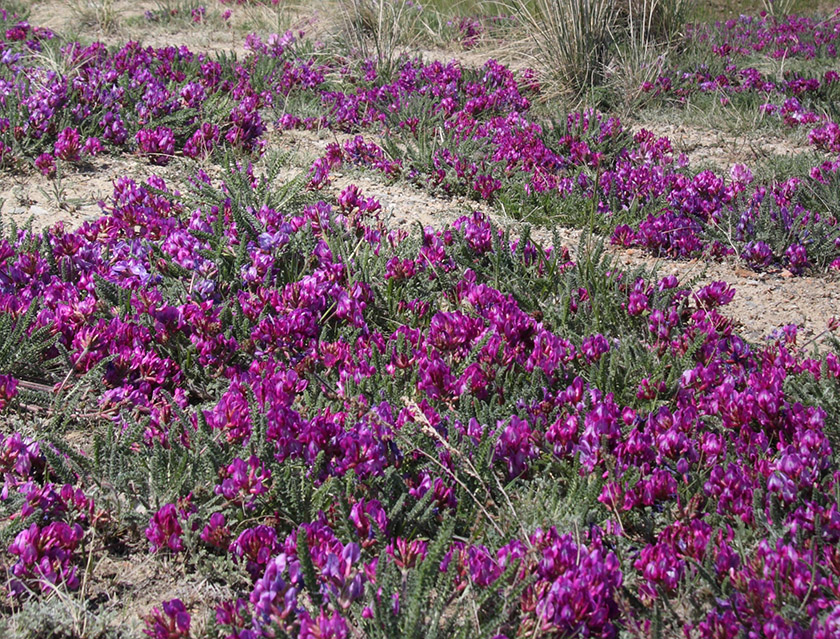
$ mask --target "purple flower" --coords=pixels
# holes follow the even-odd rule
[[[211,515],[209,522],[202,531],[200,537],[206,544],[226,552],[230,546],[231,532],[229,528],[226,524],[225,516],[221,512],[216,512]]]
[[[349,631],[345,619],[335,611],[330,614],[322,610],[317,618],[312,619],[307,611],[304,611],[301,616],[301,621],[299,639],[347,639],[349,636]]]
[[[605,354],[609,352],[610,346],[606,338],[602,334],[597,334],[585,338],[581,346],[581,352],[586,358],[589,363],[595,363]]]
[[[263,572],[263,568],[275,554],[280,547],[275,529],[264,525],[261,525],[244,530],[230,546],[230,552],[238,559],[245,559],[247,572],[255,579]]]
[[[793,244],[786,249],[785,254],[788,260],[791,273],[801,273],[809,264],[806,247],[800,244]]]
[[[11,400],[17,396],[18,388],[18,381],[16,378],[9,375],[0,375],[0,411],[6,408]]]
[[[385,533],[388,523],[386,513],[381,504],[378,500],[366,500],[363,498],[352,506],[350,512],[350,523],[353,526],[362,546],[366,547],[375,543],[377,528],[380,533]]]
[[[426,557],[428,548],[428,544],[425,540],[417,539],[409,541],[401,537],[399,537],[387,545],[385,551],[398,567],[405,569],[414,568],[418,563],[423,561]]]
[[[74,162],[80,160],[81,142],[80,135],[76,129],[67,127],[58,134],[54,147],[55,157],[70,162]]]
[[[239,458],[235,458],[229,466],[220,472],[222,483],[216,486],[215,492],[229,500],[252,508],[256,502],[257,497],[267,492],[271,477],[271,471],[263,465],[261,461],[253,454],[246,462]]]
[[[181,552],[184,548],[182,537],[183,531],[179,519],[179,514],[175,504],[169,503],[160,508],[151,519],[145,533],[150,543],[150,552],[156,552],[166,547],[174,552]]]
[[[118,112],[107,111],[100,122],[100,126],[103,130],[103,138],[107,141],[116,146],[122,146],[126,141],[128,137],[128,133],[123,121]]]
[[[531,537],[531,544],[539,550],[539,559],[534,571],[541,597],[537,598],[535,612],[543,630],[561,635],[575,635],[601,637],[618,637],[618,629],[615,623],[618,619],[617,592],[621,586],[623,578],[616,556],[611,552],[607,552],[597,538],[587,546],[576,544],[571,535],[560,535],[553,528],[548,531],[537,530]]]
[[[274,623],[285,625],[287,621],[291,622],[298,611],[298,603],[297,598],[303,587],[303,581],[300,567],[295,559],[290,559],[282,552],[267,563],[264,573],[256,582],[250,596],[250,600],[254,607],[255,615],[255,627],[260,628]]]
[[[148,156],[153,164],[163,166],[168,164],[175,150],[175,140],[172,130],[166,127],[161,126],[154,129],[141,129],[136,135],[138,147],[141,153]]]
[[[72,591],[78,588],[77,566],[73,565],[75,551],[83,537],[83,529],[77,524],[71,526],[63,522],[53,522],[42,528],[35,524],[20,532],[8,548],[9,553],[18,557],[18,562],[12,566],[11,592],[18,597],[25,592],[27,587],[47,592],[57,585],[64,584]]]
[[[183,101],[185,106],[196,109],[201,107],[206,97],[204,86],[198,82],[189,82],[180,90],[179,94]],[[201,125],[203,126],[211,123],[205,122]]]
[[[756,266],[767,266],[773,261],[773,253],[770,247],[765,243],[761,241],[754,241],[746,244],[741,255],[742,259]]]
[[[733,180],[746,186],[753,182],[754,178],[753,174],[747,166],[739,163],[732,166],[730,170],[730,176]]]
[[[43,153],[36,158],[35,162],[35,166],[41,173],[43,175],[49,178],[55,177],[56,171],[56,165],[53,156],[47,153]]]
[[[144,634],[154,639],[187,639],[190,635],[189,631],[191,618],[181,600],[175,599],[163,602],[163,611],[156,607],[145,619],[145,625]]]
[[[261,150],[264,142],[260,139],[266,128],[259,113],[260,101],[257,96],[250,96],[244,98],[232,111],[229,118],[231,126],[225,136],[226,141],[234,146],[239,147],[249,152]]]
[[[700,307],[706,309],[711,309],[728,304],[734,297],[736,290],[725,282],[720,281],[716,281],[696,291],[694,296]]]
[[[98,137],[89,137],[85,142],[83,148],[84,152],[89,156],[94,157],[100,153],[105,149]]]

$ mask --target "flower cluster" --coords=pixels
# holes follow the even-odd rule
[[[184,550],[184,546],[182,538],[185,526],[191,515],[195,512],[195,508],[188,496],[177,504],[171,503],[166,504],[157,511],[151,519],[145,533],[150,543],[150,551],[154,552],[164,549],[168,549],[173,552],[178,552]],[[195,521],[194,527],[199,524]]]
[[[224,496],[227,500],[253,507],[258,496],[267,492],[271,476],[271,470],[265,467],[258,457],[252,455],[247,462],[239,458],[235,458],[229,466],[220,472],[223,481],[216,487],[216,493]]]
[[[107,357],[100,405],[146,414],[137,451],[192,446],[196,432],[174,428],[176,411],[190,411],[197,374],[224,381],[200,417],[228,458],[202,495],[165,504],[151,517],[146,532],[152,551],[182,552],[192,542],[231,557],[251,575],[255,590],[240,604],[229,602],[218,613],[219,622],[259,636],[278,626],[286,632],[344,632],[346,614],[366,602],[378,562],[391,562],[399,570],[419,570],[432,542],[386,514],[394,497],[382,488],[384,478],[446,520],[472,501],[456,481],[462,448],[489,446],[484,459],[500,480],[528,483],[538,478],[546,464],[580,464],[581,473],[603,478],[596,492],[600,527],[583,540],[549,527],[499,546],[451,544],[449,564],[454,586],[495,587],[515,559],[539,578],[520,594],[522,627],[610,637],[622,624],[622,583],[638,584],[640,603],[679,595],[708,556],[721,567],[713,577],[730,582],[728,598],[709,603],[709,617],[691,622],[717,633],[718,617],[736,606],[743,618],[804,628],[784,603],[800,596],[816,611],[825,609],[836,578],[822,575],[825,586],[757,606],[752,589],[765,565],[800,556],[786,571],[833,563],[812,548],[829,548],[838,535],[828,500],[837,477],[822,410],[790,399],[784,380],[795,375],[821,376],[821,362],[797,356],[789,336],[755,352],[737,337],[717,309],[732,300],[732,288],[716,282],[690,294],[673,278],[628,280],[614,273],[615,307],[639,344],[682,367],[676,377],[639,376],[630,388],[598,388],[596,372],[626,351],[624,333],[590,332],[588,318],[598,300],[578,284],[563,316],[581,332],[560,336],[559,316],[543,316],[507,290],[523,278],[572,277],[577,271],[560,250],[544,252],[528,241],[507,242],[481,213],[465,217],[449,228],[408,239],[381,227],[378,203],[353,186],[339,194],[335,208],[323,201],[284,214],[266,206],[237,219],[228,205],[184,206],[157,177],[148,186],[118,181],[110,214],[73,232],[54,228],[41,237],[48,249],[32,249],[23,236],[4,250],[4,300],[43,300],[35,324],[52,327],[80,375]],[[20,534],[10,551],[20,558],[13,572],[21,583],[73,583],[81,528],[97,518],[91,502],[72,487],[53,488],[44,480],[39,445],[12,434],[2,442],[6,486],[26,494],[26,513],[41,512],[46,520]],[[291,508],[277,473],[297,465],[324,487],[351,477],[369,492],[345,495],[347,538],[341,508],[325,510],[289,532],[277,508]],[[794,533],[766,542],[764,564],[756,564],[735,545],[730,528],[709,522],[711,516],[759,531],[770,512]],[[658,534],[619,560],[610,549],[640,535],[631,522],[653,516]],[[226,254],[213,258],[213,237],[241,247],[236,288],[224,277]],[[152,622],[153,627],[184,633],[183,613],[171,607]],[[114,307],[100,281],[131,294],[130,313]],[[369,273],[381,273],[392,297],[386,302],[373,289]],[[429,444],[427,463],[404,438],[417,436]],[[504,265],[519,274],[494,281],[487,276]],[[181,277],[193,283],[192,292],[164,285]],[[314,387],[324,396],[319,406],[302,403]],[[489,415],[464,411],[471,405],[501,407]],[[403,592],[384,593],[394,615]],[[228,300],[236,300],[233,319],[222,312]],[[447,310],[431,307],[429,299],[446,299]],[[356,261],[343,243],[368,257]]]
[[[699,46],[707,47],[720,62],[699,69],[669,70],[643,89],[662,100],[688,101],[696,93],[749,103],[760,95],[762,117],[780,118],[791,126],[810,126],[812,147],[828,153],[796,183],[755,183],[748,168],[734,168],[729,176],[706,171],[695,175],[681,158],[675,158],[668,140],[643,131],[631,137],[617,120],[589,112],[570,115],[567,121],[546,122],[530,117],[530,103],[540,90],[533,71],[516,74],[492,60],[476,71],[456,64],[405,59],[394,75],[383,76],[372,61],[349,65],[346,60],[330,60],[299,47],[293,34],[247,37],[248,58],[240,64],[223,64],[183,48],[143,49],[132,43],[113,53],[98,44],[65,46],[64,54],[85,71],[74,83],[55,75],[47,87],[26,84],[5,102],[7,117],[0,120],[1,148],[24,149],[45,176],[56,174],[55,159],[78,161],[81,151],[94,155],[103,141],[114,151],[133,143],[153,164],[166,165],[175,154],[201,160],[222,145],[257,154],[265,147],[266,111],[273,108],[279,129],[324,128],[366,134],[340,147],[333,145],[312,166],[311,185],[325,186],[329,169],[344,161],[379,171],[391,178],[402,176],[443,194],[463,194],[490,201],[515,199],[525,206],[539,205],[562,216],[569,210],[597,209],[597,228],[613,232],[613,241],[672,257],[738,254],[756,268],[784,267],[794,274],[828,266],[840,267],[840,250],[830,242],[840,237],[835,215],[816,210],[813,187],[832,189],[838,180],[837,127],[818,106],[838,100],[840,76],[832,70],[817,78],[788,74],[783,80],[738,63],[749,54],[772,51],[774,57],[834,59],[839,20],[835,14],[825,23],[791,16],[785,20],[746,18],[690,33]],[[15,33],[5,44],[10,78],[37,76],[38,61]],[[395,138],[410,151],[401,157],[369,137]],[[468,20],[461,22],[466,47],[478,36],[480,22]],[[326,80],[330,73],[349,80],[341,89]],[[730,226],[738,231],[723,238],[719,230]],[[233,101],[231,108],[215,109],[225,98]],[[763,241],[762,252],[752,255],[754,243]],[[433,145],[417,143],[425,138],[439,140]]]
[[[223,64],[203,54],[195,54],[184,47],[142,48],[135,42],[110,52],[103,44],[57,43],[48,30],[34,28],[22,22],[6,30],[5,38],[0,38],[0,77],[4,98],[0,113],[0,153],[4,163],[21,163],[28,157],[39,157],[38,170],[49,175],[48,163],[56,158],[69,162],[78,162],[84,153],[94,155],[101,150],[103,140],[111,151],[119,151],[134,142],[138,150],[159,165],[165,165],[174,153],[183,151],[189,158],[207,154],[220,139],[249,153],[262,149],[261,137],[266,130],[258,110],[277,98],[302,89],[315,89],[325,78],[313,60],[294,56],[295,38],[290,34],[269,37],[267,45],[254,35],[249,40],[251,59]],[[43,47],[50,47],[79,73],[59,74],[43,65]],[[201,5],[192,11],[193,21],[204,21],[206,8]],[[260,69],[252,79],[249,70],[259,61]],[[1,18],[8,23],[12,17],[4,14]]]
[[[190,635],[191,615],[186,612],[186,608],[181,600],[176,599],[162,603],[163,611],[155,607],[145,621],[146,627],[143,633],[154,639],[187,639]]]
[[[175,148],[175,142],[172,130],[166,127],[158,127],[154,129],[142,129],[137,133],[136,138],[139,151],[145,155],[149,156],[151,163],[162,166],[168,164],[170,157],[174,152]]]
[[[736,250],[717,241],[713,230],[732,220],[739,251],[754,265],[781,264],[802,273],[815,261],[815,227],[836,251],[831,214],[807,208],[799,177],[760,185],[746,166],[692,174],[664,137],[626,131],[618,120],[585,110],[545,128],[527,117],[538,83],[491,61],[479,70],[408,59],[385,79],[373,63],[335,68],[354,83],[345,93],[328,86],[313,61],[295,57],[291,35],[247,40],[258,77],[183,50],[71,48],[84,82],[52,77],[49,94],[23,83],[21,119],[0,133],[45,156],[37,161],[46,172],[107,145],[136,144],[154,163],[180,153],[198,158],[223,143],[254,153],[264,144],[266,109],[292,90],[317,95],[322,116],[280,115],[281,128],[325,126],[354,134],[328,148],[291,196],[245,162],[231,164],[222,183],[199,171],[192,194],[181,194],[156,175],[141,183],[119,178],[102,217],[74,229],[19,230],[0,242],[0,313],[26,337],[49,336],[25,368],[59,381],[93,380],[86,395],[97,440],[94,461],[20,432],[0,436],[3,502],[16,510],[8,590],[18,600],[76,586],[85,530],[106,519],[84,487],[107,447],[144,470],[122,483],[117,473],[98,484],[151,509],[145,533],[151,553],[225,563],[233,596],[216,607],[214,634],[239,639],[409,634],[425,624],[474,623],[476,637],[577,636],[611,638],[630,628],[654,635],[660,622],[703,639],[770,636],[824,639],[835,635],[840,619],[840,525],[835,421],[840,361],[835,353],[809,357],[796,344],[796,327],[787,327],[761,347],[746,344],[722,312],[736,292],[721,281],[690,292],[672,276],[629,275],[595,259],[575,265],[561,246],[543,250],[525,234],[513,240],[477,211],[442,229],[390,230],[380,218],[381,205],[355,185],[319,200],[334,168],[349,162],[448,193],[579,206],[608,221],[641,215],[613,232],[615,240],[675,256]],[[148,614],[145,634],[157,638],[189,637],[191,616],[177,598]],[[1,408],[26,419],[27,377],[1,376]],[[15,66],[22,48],[41,46],[46,36],[19,24],[6,33],[4,64]],[[400,158],[379,131],[425,140],[431,125],[445,142]],[[206,120],[197,115],[224,94],[237,102],[221,118]],[[812,143],[832,150],[836,131],[823,122]],[[769,224],[785,231],[784,245],[757,234]],[[76,131],[56,118],[78,118]]]
[[[750,252],[749,244],[762,241],[771,253],[748,262],[755,267],[784,266],[796,274],[814,266],[840,266],[840,254],[831,241],[840,236],[835,215],[816,212],[810,195],[815,183],[830,189],[839,178],[840,160],[829,158],[812,167],[805,178],[758,184],[747,166],[735,164],[726,176],[708,170],[694,175],[684,157],[675,157],[668,138],[659,138],[644,130],[631,137],[616,118],[605,118],[592,111],[570,114],[565,122],[551,123],[550,128],[529,118],[530,96],[540,89],[528,71],[518,77],[492,60],[476,73],[457,64],[406,62],[397,78],[383,85],[372,68],[365,77],[369,84],[348,92],[324,91],[321,98],[331,111],[319,121],[285,112],[278,121],[282,128],[328,127],[344,131],[365,130],[388,137],[399,136],[415,152],[396,159],[375,142],[358,135],[343,148],[333,145],[312,165],[312,185],[326,185],[328,171],[344,161],[371,168],[391,177],[401,175],[430,189],[492,201],[501,198],[535,199],[558,210],[597,208],[597,227],[614,230],[613,241],[625,245],[639,245],[659,255],[684,258],[705,252],[715,256]],[[727,73],[744,75],[738,80],[721,75],[712,83],[707,72],[683,73],[684,90],[662,76],[659,88],[649,87],[664,96],[679,95],[684,101],[692,91],[750,93],[776,91],[785,99],[779,109],[765,104],[764,113],[776,112],[796,125],[818,124],[809,137],[813,147],[833,153],[836,124],[802,109],[803,92],[832,93],[840,84],[832,71],[819,81],[805,82],[800,78],[770,87],[761,74],[733,66]],[[440,143],[431,147],[416,144],[422,137],[440,137]],[[737,227],[735,236],[720,237],[719,228]],[[635,218],[635,225],[615,224],[611,220]],[[826,242],[814,242],[815,233],[825,237]]]
[[[10,554],[18,557],[18,561],[11,568],[12,579],[9,586],[12,595],[21,596],[28,592],[48,592],[58,585],[63,585],[72,590],[79,588],[78,567],[75,563],[75,552],[84,535],[81,525],[76,524],[72,526],[62,522],[53,522],[43,527],[33,524],[18,534],[8,548]]]

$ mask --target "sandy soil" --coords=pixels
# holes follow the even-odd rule
[[[728,172],[733,164],[741,163],[754,168],[759,164],[767,161],[792,158],[802,154],[817,154],[808,143],[804,131],[784,131],[777,134],[768,132],[749,130],[738,132],[716,130],[711,127],[683,122],[676,124],[655,121],[635,123],[632,127],[634,131],[644,128],[652,132],[659,137],[666,137],[670,140],[675,153],[685,153],[689,159],[691,166],[699,168],[710,168],[716,171]]]

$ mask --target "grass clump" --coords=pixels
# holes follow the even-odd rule
[[[531,2],[520,2],[513,7],[528,30],[534,46],[534,57],[557,93],[579,100],[594,87],[602,85],[605,78],[605,70],[611,41],[610,36],[614,18],[614,3],[610,0],[572,0],[565,2],[550,0],[535,0]]]
[[[114,34],[120,27],[120,21],[118,12],[114,6],[114,0],[68,0],[70,8],[74,15],[77,26],[83,29],[88,29],[92,28],[106,34]]]

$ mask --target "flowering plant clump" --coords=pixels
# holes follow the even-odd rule
[[[58,134],[54,149],[55,149],[55,156],[66,161],[78,161],[80,157],[81,146],[79,133],[74,129],[68,127]]]
[[[175,142],[172,130],[166,127],[159,127],[153,130],[145,129],[141,129],[136,136],[138,148],[144,155],[149,155],[151,163],[163,166],[169,163],[170,157],[174,152],[175,146]]]
[[[319,85],[325,77],[313,60],[295,57],[295,36],[270,36],[268,46],[255,36],[249,39],[250,60],[223,64],[203,54],[194,54],[185,47],[143,48],[133,42],[110,52],[101,42],[85,46],[78,43],[63,43],[49,31],[18,22],[0,38],[0,80],[5,98],[0,106],[0,135],[5,163],[19,164],[24,157],[37,157],[47,152],[64,161],[77,162],[83,151],[92,155],[101,150],[103,141],[109,150],[118,151],[134,144],[156,164],[164,165],[174,153],[184,151],[189,157],[207,153],[220,136],[234,146],[250,152],[261,149],[260,138],[266,130],[258,111],[283,96]],[[65,59],[68,66],[79,69],[77,76],[62,75],[44,66],[44,48]],[[205,21],[206,9],[201,5],[192,12],[192,21]],[[5,13],[1,16],[8,26],[13,18]],[[252,76],[250,71],[256,63],[260,68]]]
[[[78,524],[71,526],[62,522],[53,522],[42,528],[35,524],[18,534],[8,549],[9,553],[19,558],[10,571],[14,578],[8,586],[12,595],[21,596],[29,590],[47,592],[58,584],[62,584],[72,590],[79,587],[78,566],[74,565],[74,553],[83,536],[82,528]]]
[[[187,639],[190,635],[191,617],[181,600],[176,599],[169,601],[163,602],[163,612],[156,607],[145,621],[146,625],[144,633],[153,639]]]
[[[150,545],[150,551],[154,552],[164,549],[168,549],[173,552],[178,552],[184,550],[182,536],[186,527],[187,520],[195,511],[189,495],[183,499],[179,500],[177,504],[169,503],[160,508],[151,519],[145,533]]]
[[[440,228],[391,229],[379,200],[354,183],[331,190],[338,168],[374,171],[448,197],[461,193],[490,204],[527,206],[610,233],[610,241],[673,257],[739,254],[751,266],[807,273],[840,260],[836,210],[821,206],[837,187],[836,131],[826,118],[814,120],[810,143],[823,157],[812,175],[764,181],[747,166],[693,172],[667,139],[587,108],[547,122],[530,111],[541,90],[536,76],[489,61],[478,69],[405,57],[392,66],[313,54],[291,34],[247,38],[245,60],[214,59],[187,49],[71,45],[5,15],[0,140],[20,168],[48,176],[100,153],[138,152],[152,163],[225,160],[224,171],[198,169],[183,185],[153,174],[144,181],[118,177],[100,218],[38,231],[14,228],[0,240],[0,442],[3,596],[15,610],[74,592],[101,578],[95,567],[105,554],[139,553],[180,576],[223,583],[214,600],[170,599],[143,615],[147,637],[174,639],[202,633],[225,638],[470,637],[492,638],[661,636],[826,638],[836,636],[840,617],[840,471],[837,420],[840,403],[840,348],[810,354],[789,325],[759,345],[746,343],[725,311],[738,292],[721,280],[695,288],[648,270],[623,271],[601,244],[587,239],[573,262],[567,248],[539,244],[526,227],[514,238],[478,210]],[[726,36],[697,32],[691,37],[731,51],[757,38],[794,56],[835,55],[828,27],[787,19],[718,27]],[[329,129],[337,134],[306,171],[287,183],[267,139],[273,122],[278,130]],[[40,70],[34,51],[57,46],[77,68],[73,75]],[[691,93],[708,91],[697,79],[683,78]],[[791,102],[783,115],[802,114]]]
[[[349,636],[353,628],[374,635],[385,625],[410,635],[435,622],[447,634],[463,623],[477,636],[579,635],[616,638],[625,628],[644,627],[661,604],[674,609],[660,622],[712,638],[729,627],[753,633],[770,623],[807,637],[826,636],[840,579],[831,550],[840,538],[833,495],[838,475],[826,413],[788,382],[837,386],[840,369],[835,356],[812,360],[797,350],[792,330],[760,349],[744,343],[721,312],[735,291],[720,281],[689,292],[673,277],[621,274],[597,254],[576,265],[564,250],[543,250],[526,235],[513,242],[478,212],[446,228],[412,235],[389,230],[380,220],[380,204],[354,185],[328,203],[300,179],[296,205],[282,209],[272,197],[250,205],[268,180],[240,165],[220,185],[199,174],[192,195],[175,195],[160,177],[143,184],[119,180],[107,215],[72,232],[58,227],[33,238],[22,233],[5,244],[6,304],[35,304],[30,331],[50,327],[42,358],[60,343],[74,368],[69,375],[99,379],[100,388],[89,400],[101,423],[98,451],[115,428],[126,435],[113,447],[114,489],[130,500],[140,484],[154,490],[145,533],[151,553],[229,562],[240,571],[234,598],[217,605],[216,624],[223,636]],[[12,563],[11,597],[78,585],[79,549],[87,526],[115,535],[100,509],[80,487],[85,476],[107,470],[103,457],[64,459],[46,444],[13,435],[3,439],[5,485],[24,498],[22,516],[41,518],[18,533],[8,550]],[[148,617],[147,635],[186,636],[190,629],[184,607],[170,601]],[[48,482],[56,466],[77,480],[59,489]],[[792,576],[781,586],[770,586],[778,573]]]
[[[24,23],[9,31],[3,44],[5,81],[15,87],[0,109],[0,150],[4,164],[28,155],[43,175],[55,176],[55,158],[76,163],[82,150],[93,157],[104,144],[113,152],[135,149],[161,167],[178,155],[201,160],[225,148],[252,155],[263,153],[272,118],[278,129],[329,129],[357,134],[354,141],[332,146],[313,164],[312,185],[325,185],[325,169],[345,162],[382,172],[390,179],[405,178],[437,193],[468,196],[515,210],[542,210],[546,217],[611,233],[615,244],[640,246],[658,255],[675,257],[740,255],[753,268],[785,268],[795,274],[840,266],[840,231],[831,206],[838,178],[837,125],[826,115],[840,96],[840,75],[830,70],[817,77],[787,73],[782,80],[747,65],[751,54],[772,52],[772,57],[834,60],[839,20],[836,14],[823,23],[801,18],[745,18],[689,32],[693,43],[708,50],[712,61],[697,69],[668,69],[642,89],[655,99],[684,104],[707,95],[791,127],[808,126],[810,147],[821,153],[801,175],[773,181],[757,181],[748,167],[736,164],[729,172],[693,171],[684,157],[674,155],[670,141],[643,130],[631,136],[618,120],[589,110],[550,122],[531,114],[531,102],[542,97],[536,74],[528,69],[517,74],[491,59],[479,69],[403,57],[388,74],[371,60],[354,63],[324,56],[291,33],[246,38],[246,60],[220,62],[182,48],[144,49],[132,42],[115,52],[100,45],[64,44]],[[54,46],[83,72],[74,82],[41,68],[33,51]],[[473,46],[483,23],[475,18],[460,21],[465,47]],[[760,241],[771,253],[752,254],[751,248]],[[46,85],[28,79],[43,75]]]

